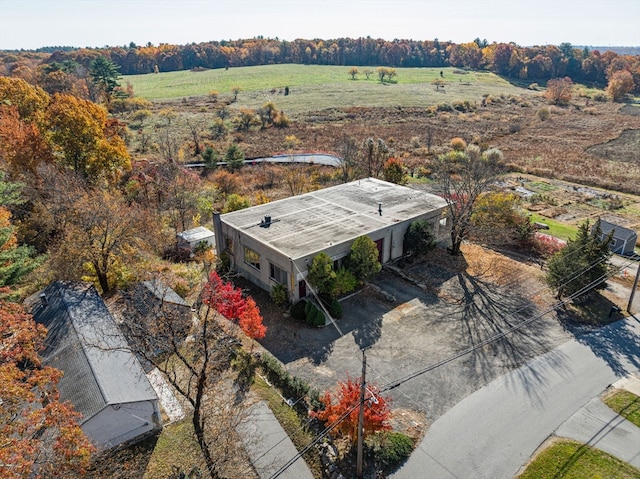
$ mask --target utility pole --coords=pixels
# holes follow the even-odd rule
[[[366,380],[366,358],[365,351],[363,348],[362,353],[363,357],[362,362],[361,390],[360,394],[359,415],[357,441],[357,478],[360,479],[363,477],[363,444],[364,422],[364,408],[365,402]]]
[[[637,286],[639,281],[640,275],[640,261],[637,266],[637,270],[634,282],[631,291],[629,301],[627,307],[627,312],[632,314],[631,310],[634,297]]]

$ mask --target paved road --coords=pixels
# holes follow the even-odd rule
[[[499,378],[467,397],[433,423],[422,441],[404,466],[391,477],[398,479],[433,478],[442,479],[457,478],[511,479],[528,460],[533,452],[568,419],[618,378],[640,370],[640,322],[634,318],[627,318],[591,334],[580,336],[529,362],[524,366]],[[638,448],[634,443],[629,447]]]

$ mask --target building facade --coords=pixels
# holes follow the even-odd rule
[[[218,251],[224,251],[229,257],[233,269],[268,292],[277,284],[286,285],[290,301],[294,302],[307,295],[307,269],[315,255],[323,251],[332,258],[336,269],[348,253],[354,240],[360,236],[368,236],[376,243],[379,253],[379,261],[383,264],[401,257],[404,252],[404,236],[410,224],[418,220],[428,221],[439,244],[444,245],[449,242],[449,230],[444,213],[447,205],[444,199],[432,194],[372,178],[368,178],[213,217]]]

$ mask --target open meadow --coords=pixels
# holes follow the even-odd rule
[[[567,194],[565,188],[536,191],[536,220],[558,220],[572,230],[582,221],[602,216],[633,228],[640,224],[640,167],[638,137],[640,130],[640,106],[603,101],[603,91],[575,84],[572,99],[567,106],[548,105],[543,88],[535,85],[525,88],[487,71],[467,71],[451,68],[398,68],[391,82],[381,82],[374,67],[367,80],[362,66],[354,80],[349,73],[350,67],[286,64],[126,76],[121,80],[132,85],[136,95],[152,101],[151,116],[142,122],[124,113],[121,118],[139,133],[131,137],[130,148],[140,154],[139,140],[149,137],[153,154],[153,135],[167,120],[167,111],[176,117],[171,121],[183,161],[192,161],[194,130],[204,146],[223,153],[231,143],[236,143],[248,158],[266,157],[286,149],[287,137],[296,137],[298,150],[337,151],[346,136],[360,143],[369,138],[382,138],[392,149],[393,155],[403,160],[416,180],[429,172],[429,160],[444,151],[455,136],[484,147],[500,147],[514,175],[523,174],[604,189],[623,196],[621,201],[600,201],[577,191]],[[236,121],[241,111],[256,110],[269,102],[291,119],[287,128],[252,126],[240,129]],[[244,194],[256,195],[255,179],[264,174],[248,173],[243,180]],[[272,200],[279,196],[276,186],[265,195]],[[234,87],[240,88],[235,100]]]

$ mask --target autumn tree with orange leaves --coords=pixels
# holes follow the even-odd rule
[[[572,97],[573,81],[568,76],[563,78],[553,78],[548,81],[545,96],[550,103],[557,105],[568,105]]]
[[[14,170],[27,169],[34,171],[40,161],[53,160],[61,166],[79,172],[88,182],[95,182],[102,179],[112,182],[118,179],[122,170],[130,170],[130,157],[124,142],[124,125],[116,119],[109,118],[104,107],[71,95],[57,94],[50,96],[43,90],[19,78],[0,77],[0,140],[0,153]]]
[[[79,173],[89,180],[103,177],[110,181],[116,181],[122,169],[130,170],[130,157],[123,139],[121,135],[124,127],[117,120],[108,118],[106,110],[102,107],[86,100],[79,99],[70,95],[55,94],[46,112],[46,123],[55,153],[61,163]]]
[[[338,422],[336,429],[341,435],[351,438],[352,445],[356,444],[358,427],[361,386],[361,382],[348,376],[346,382],[339,382],[336,393],[326,392],[322,399],[325,409],[311,414],[328,425]],[[389,400],[379,394],[379,388],[373,384],[367,383],[365,396],[364,419],[364,435],[392,429],[389,423],[391,415]]]
[[[81,473],[88,465],[93,448],[78,424],[79,414],[75,412],[70,404],[60,402],[57,386],[61,373],[56,369],[43,365],[38,353],[43,347],[46,329],[35,323],[30,315],[26,314],[20,305],[0,300],[0,478],[27,478],[66,477],[72,473]]]

